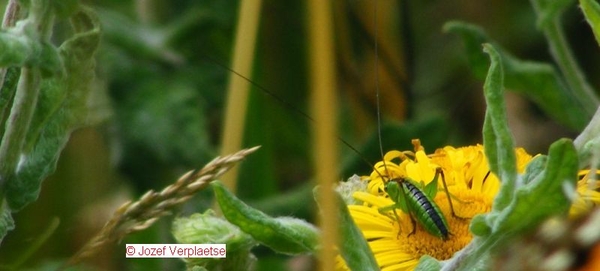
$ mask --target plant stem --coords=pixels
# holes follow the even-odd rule
[[[599,150],[600,142],[600,107],[599,107],[591,120],[586,127],[581,133],[573,142],[573,143],[579,154],[579,164],[580,168],[585,168],[589,166],[596,167],[597,165],[592,163],[592,160],[600,154]]]
[[[5,29],[14,26],[17,20],[17,16],[19,12],[20,8],[17,1],[15,0],[10,0],[7,5],[6,8],[3,19],[2,24],[2,28]]]
[[[40,87],[41,75],[39,68],[35,67],[22,67],[20,76],[10,113],[5,124],[5,131],[0,144],[0,200],[4,199],[7,182],[15,176],[20,158],[27,136],[36,106]],[[36,38],[40,41],[45,41],[49,40],[52,28],[54,16],[47,0],[32,0],[29,7],[28,18],[38,31],[38,36]],[[19,10],[15,7],[9,7],[11,10],[8,17],[13,17],[12,13]],[[9,22],[15,20],[10,18],[4,18]],[[10,0],[9,5],[14,1]]]
[[[4,198],[4,193],[7,180],[13,177],[16,171],[21,153],[32,118],[36,107],[41,76],[38,68],[22,68],[21,74],[14,99],[12,108],[6,124],[6,131],[3,137],[0,146],[0,197]]]
[[[551,53],[563,75],[568,86],[575,97],[589,114],[588,118],[593,115],[600,102],[596,96],[595,91],[587,81],[584,74],[578,65],[573,55],[570,47],[565,38],[565,34],[561,27],[560,12],[556,12],[553,18],[544,21],[539,25],[549,43]],[[547,13],[549,8],[543,8],[544,5],[551,5],[540,3],[542,0],[532,0],[532,5],[538,16],[539,19],[543,13]]]
[[[333,23],[333,15],[330,1],[310,0],[308,4],[307,18],[310,42],[309,46],[310,66],[311,98],[311,112],[315,119],[313,127],[313,157],[316,178],[322,189],[318,195],[321,212],[319,223],[323,232],[322,237],[321,265],[319,270],[335,270],[335,253],[333,249],[338,239],[337,214],[337,206],[336,199],[331,188],[338,177],[336,164],[338,160],[337,142],[335,141],[337,112],[335,63]]]
[[[581,134],[574,140],[574,144],[576,148],[580,151],[586,143],[599,136],[600,134],[600,107],[599,107],[591,120]]]
[[[245,126],[246,111],[248,100],[248,93],[251,85],[237,74],[241,74],[249,78],[251,75],[258,28],[260,20],[261,0],[245,0],[240,2],[239,17],[237,26],[233,56],[232,70],[236,71],[236,74],[232,73],[230,79],[228,88],[227,101],[221,151],[222,155],[234,152],[241,148]],[[238,168],[233,168],[229,173],[223,176],[221,180],[226,187],[231,191],[236,191],[236,182],[238,174]]]
[[[18,4],[17,0],[9,0],[8,4],[7,4],[6,8],[2,22],[2,30],[5,30],[15,25],[17,20],[20,7]],[[0,91],[4,85],[6,75],[8,68],[3,66],[0,70]],[[4,119],[3,113],[5,108],[0,108],[0,120]]]

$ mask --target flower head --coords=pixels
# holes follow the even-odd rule
[[[414,151],[391,151],[385,154],[383,161],[376,164],[368,179],[367,192],[355,192],[353,196],[364,204],[360,205],[350,205],[349,209],[355,221],[365,236],[382,270],[413,270],[421,256],[428,255],[440,260],[447,259],[470,242],[472,238],[469,228],[471,218],[478,214],[489,212],[494,198],[500,187],[500,181],[490,170],[482,146],[478,145],[460,148],[448,147],[436,150],[433,154],[427,155],[419,140],[413,140]],[[412,180],[421,190],[436,178],[437,182],[437,191],[432,199],[447,221],[450,234],[447,239],[437,237],[426,231],[418,221],[412,210],[404,211],[394,208],[388,212],[382,212],[381,208],[394,205],[405,198],[391,199],[385,190],[388,179],[407,178]],[[516,149],[519,173],[522,173],[532,157],[522,149]],[[436,173],[440,168],[442,174],[436,177]],[[409,197],[413,195],[403,195]]]
[[[574,201],[571,207],[569,214],[571,218],[576,218],[586,214],[594,207],[600,203],[600,192],[598,191],[600,188],[600,183],[597,179],[598,171],[585,170],[581,170],[578,174],[578,180],[576,189],[577,191],[577,196]]]
[[[473,239],[469,229],[470,220],[476,215],[490,212],[495,197],[501,186],[500,180],[490,170],[482,145],[478,145],[456,148],[449,146],[437,150],[432,154],[427,154],[419,140],[413,140],[414,151],[390,151],[384,155],[384,159],[376,164],[370,176],[362,178],[368,182],[366,191],[354,192],[353,197],[362,204],[348,205],[350,213],[368,241],[378,263],[382,270],[413,270],[422,255],[428,255],[440,260],[448,259],[456,252],[466,246]],[[395,199],[387,193],[386,186],[389,180],[408,180],[420,188],[420,193],[427,194],[425,189],[432,181],[437,180],[437,189],[430,189],[431,203],[439,207],[441,214],[447,222],[449,234],[447,238],[441,238],[427,231],[422,224],[431,222],[424,221],[429,214],[416,215],[417,210],[408,210],[406,201],[413,200],[418,195],[411,195],[406,190],[402,190],[404,194]],[[600,203],[600,182],[596,181],[595,171],[583,170],[578,173],[577,195],[570,210],[570,217],[575,217],[586,213],[594,206]],[[515,149],[518,173],[522,174],[533,157],[521,148]],[[339,268],[344,269],[345,265],[340,257]]]

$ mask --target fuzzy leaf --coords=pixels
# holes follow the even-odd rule
[[[415,271],[427,271],[440,270],[441,266],[440,262],[436,259],[428,255],[425,255],[420,258],[418,266],[415,269]]]
[[[495,231],[500,232],[517,232],[528,229],[540,223],[547,218],[554,215],[564,215],[570,209],[570,200],[568,195],[566,195],[564,190],[566,185],[575,187],[578,167],[578,160],[577,153],[571,140],[567,139],[562,139],[557,141],[550,146],[548,157],[543,171],[527,184],[520,187],[516,190],[514,199],[509,206],[506,207],[496,221]]]
[[[248,206],[232,194],[220,182],[216,181],[211,184],[214,190],[216,198],[223,214],[227,220],[238,227],[243,231],[252,236],[254,239],[277,252],[287,254],[298,254],[314,252],[318,249],[319,243],[319,234],[316,228],[303,220],[289,217],[273,218],[260,211]]]
[[[489,163],[491,171],[495,173],[502,182],[502,187],[495,199],[494,206],[495,209],[503,209],[510,202],[515,185],[517,175],[516,162],[516,158],[514,150],[514,143],[507,122],[505,101],[503,95],[503,74],[502,63],[499,55],[491,44],[484,44],[484,51],[490,55],[491,62],[487,77],[484,86],[484,92],[487,105],[483,130],[484,145],[485,153]]]
[[[575,186],[578,167],[577,153],[570,139],[561,139],[551,145],[547,158],[533,160],[526,170],[530,171],[519,177],[531,179],[520,182],[522,185],[512,191],[513,195],[512,200],[506,208],[500,209],[494,207],[490,214],[476,216],[471,225],[471,230],[477,230],[476,235],[481,237],[475,237],[468,247],[455,255],[447,264],[461,267],[457,270],[473,270],[479,266],[486,266],[486,262],[489,258],[489,252],[507,244],[516,236],[528,230],[532,229],[547,218],[558,215],[566,215],[570,207],[570,201],[564,186]],[[539,166],[543,162],[543,171],[539,172]],[[492,228],[484,228],[491,224]],[[487,219],[492,216],[495,219]]]
[[[31,129],[27,136],[26,145],[15,175],[7,181],[7,200],[12,210],[16,212],[38,197],[42,180],[55,169],[60,152],[66,143],[72,130],[81,125],[85,120],[87,113],[87,97],[94,78],[95,61],[93,57],[99,42],[100,34],[99,23],[91,11],[83,10],[71,18],[75,23],[88,26],[86,31],[77,33],[59,47],[59,52],[65,66],[66,76],[50,78],[43,80],[36,110],[31,123]]]
[[[540,107],[547,115],[574,130],[579,131],[584,128],[591,116],[575,99],[565,85],[556,69],[550,64],[538,62],[520,60],[510,54],[488,37],[484,31],[478,26],[462,22],[455,21],[444,24],[444,31],[459,34],[464,42],[468,60],[475,76],[483,79],[486,75],[489,64],[489,57],[482,53],[480,47],[484,43],[491,43],[501,57],[504,74],[504,83],[507,89],[525,95]]]
[[[582,145],[582,146],[578,148],[579,152],[580,169],[581,168],[588,167],[593,159],[594,159],[594,156],[598,155],[598,153],[600,149],[600,136],[589,140]],[[578,147],[576,142],[575,144],[577,148]],[[574,141],[577,142],[577,139]]]
[[[492,233],[492,229],[490,225],[487,222],[486,217],[481,215],[476,215],[478,216],[473,217],[470,224],[469,228],[470,232],[474,234],[476,236],[488,236]]]
[[[0,58],[0,67],[19,66],[31,66],[40,67],[44,72],[56,74],[62,72],[62,66],[61,59],[58,52],[54,46],[46,42],[42,42],[38,41],[34,25],[30,19],[18,22],[15,27],[5,31],[0,32]]]
[[[591,27],[597,42],[600,46],[600,5],[594,0],[579,0],[580,7],[583,12],[588,23]]]
[[[377,262],[364,236],[360,230],[356,225],[348,210],[346,205],[339,194],[335,193],[338,198],[337,200],[338,204],[338,224],[341,235],[338,245],[341,255],[344,259],[348,268],[351,270],[379,270]]]
[[[0,206],[0,240],[1,242],[5,235],[6,236],[7,232],[14,229],[15,225],[14,226],[14,221],[12,217],[10,207],[9,209],[6,203],[2,203]]]
[[[256,258],[252,255],[251,249],[258,244],[252,237],[245,233],[225,219],[216,215],[211,209],[202,214],[197,213],[187,217],[176,218],[172,225],[172,233],[178,243],[185,244],[226,244],[227,248],[227,259],[196,258],[184,259],[188,268],[195,266],[201,266],[211,270],[249,270],[252,264],[255,264]]]
[[[547,161],[547,156],[542,155],[534,157],[529,163],[528,163],[524,174],[520,177],[522,181],[523,186],[528,184],[540,175],[543,171],[546,165]]]

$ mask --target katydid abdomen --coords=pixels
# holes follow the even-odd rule
[[[399,181],[406,193],[409,212],[427,232],[444,240],[448,240],[449,232],[448,224],[443,214],[435,202],[427,196],[424,192],[411,182],[405,179]]]

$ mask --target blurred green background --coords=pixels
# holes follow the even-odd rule
[[[160,1],[156,0],[114,1],[84,1],[96,10],[102,21],[103,35],[101,47],[97,54],[97,77],[91,102],[90,126],[77,130],[63,152],[56,172],[44,181],[40,199],[15,215],[16,229],[8,234],[0,248],[0,263],[9,264],[25,253],[57,217],[61,224],[24,267],[46,268],[71,256],[102,227],[115,209],[126,200],[136,198],[149,189],[160,190],[188,170],[200,167],[217,155],[219,151],[228,78],[234,75],[226,67],[230,66],[239,3],[235,1]],[[383,150],[412,149],[410,139],[418,137],[429,152],[446,145],[458,146],[481,143],[481,130],[485,106],[482,94],[482,81],[470,71],[462,42],[457,35],[442,33],[442,25],[449,20],[460,20],[480,25],[495,40],[520,59],[552,62],[543,34],[537,30],[535,14],[528,1],[449,1],[333,0],[334,9],[337,79],[339,136],[361,151],[359,155],[340,142],[340,179],[346,179],[352,174],[367,175],[370,171],[363,158],[374,164],[380,157],[376,117],[378,110],[375,100],[377,89],[381,96]],[[238,112],[247,118],[244,147],[262,145],[261,149],[243,162],[238,183],[238,196],[270,214],[296,216],[312,221],[315,213],[311,190],[313,185],[311,163],[310,121],[294,111],[308,112],[307,19],[305,1],[264,0],[263,4],[252,80],[291,105],[283,104],[255,86],[251,89],[248,112]],[[517,144],[533,154],[545,151],[549,143],[561,137],[573,137],[578,132],[552,120],[538,107],[522,96],[508,92],[506,96],[510,123]],[[180,260],[124,259],[124,243],[175,243],[169,231],[172,217],[166,217],[147,230],[133,235],[88,262],[89,267],[105,270],[180,270],[185,267]],[[564,28],[577,59],[595,87],[600,84],[598,47],[576,4],[574,0],[572,6],[563,16]],[[314,267],[311,258],[289,258],[274,254],[260,246],[256,251],[261,269],[309,270]],[[187,215],[205,210],[211,203],[211,191],[204,191],[174,215]],[[374,27],[374,4],[377,4],[377,31]],[[378,40],[378,56],[374,50],[375,36]],[[54,35],[61,36],[60,23]],[[375,70],[379,77],[379,85],[375,84]],[[375,58],[380,65],[375,69]]]

